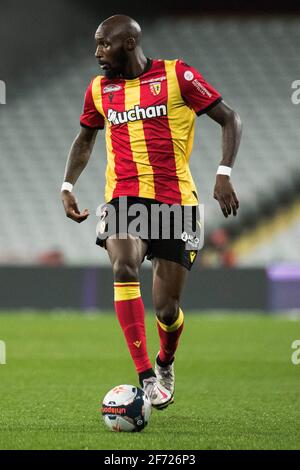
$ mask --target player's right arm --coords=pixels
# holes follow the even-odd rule
[[[94,145],[98,130],[86,127],[82,127],[79,134],[77,136],[72,145],[67,162],[64,181],[75,185],[76,182],[86,166],[90,158]],[[69,191],[62,191],[61,194],[63,204],[65,211],[67,217],[79,223],[80,223],[87,219],[89,215],[88,209],[86,209],[81,213],[78,207],[78,203],[73,193]]]
[[[81,129],[71,147],[65,170],[64,182],[72,184],[74,186],[87,164],[90,158],[95,142],[98,130],[104,128],[104,118],[98,111],[95,106],[93,96],[93,85],[94,81],[93,79],[86,91],[83,112],[80,118]],[[80,223],[87,219],[89,215],[88,209],[86,209],[82,212],[80,212],[76,198],[72,192],[64,190],[61,193],[62,200],[65,211],[67,217],[78,223]]]

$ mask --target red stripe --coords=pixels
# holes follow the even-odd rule
[[[116,185],[113,194],[113,198],[123,195],[139,196],[139,188],[138,173],[136,164],[133,160],[133,155],[131,150],[129,133],[127,124],[125,124],[111,125],[111,139],[113,151],[115,158],[115,163]],[[123,88],[118,93],[113,95],[111,102],[109,99],[110,93],[103,93],[103,88],[110,83],[107,79],[102,79],[102,86],[103,108],[107,114],[109,109],[119,112],[125,112],[125,80],[120,80],[115,83]]]
[[[181,195],[178,178],[176,174],[176,165],[172,137],[169,123],[168,116],[161,116],[156,118],[146,119],[143,122],[144,133],[150,162],[153,170],[155,191],[155,198],[161,202],[181,204]],[[150,83],[141,84],[141,107],[145,108],[151,104],[159,105],[163,104],[167,105],[168,101],[168,90],[167,79],[159,82],[161,85],[161,92],[156,96],[155,103],[153,101],[154,96],[151,91]],[[165,66],[164,61],[157,61],[155,65],[155,74],[153,78],[156,76],[161,77],[166,75]],[[144,81],[144,77],[141,77],[140,81]]]

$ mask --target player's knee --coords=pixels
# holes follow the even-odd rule
[[[170,326],[171,325],[177,320],[179,312],[179,302],[176,300],[172,300],[165,304],[166,305],[161,305],[156,307],[156,313],[158,320],[166,325]]]
[[[116,260],[113,264],[113,269],[114,277],[115,281],[121,282],[138,281],[139,276],[139,272],[138,268],[135,263],[128,261]]]

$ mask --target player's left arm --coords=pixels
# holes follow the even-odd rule
[[[208,116],[222,126],[222,158],[220,165],[232,168],[234,164],[240,143],[242,130],[242,124],[239,115],[222,100],[206,113]],[[216,174],[216,181],[213,196],[219,203],[222,211],[226,218],[232,213],[236,217],[239,206],[239,201],[230,179],[230,177],[226,175]]]

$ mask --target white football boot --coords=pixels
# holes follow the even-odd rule
[[[151,377],[143,380],[143,389],[145,393],[149,399],[153,407],[159,410],[166,408],[169,404],[173,403],[173,395],[164,386],[160,384],[156,377]]]
[[[174,362],[172,364],[165,367],[161,367],[157,362],[158,355],[157,355],[155,363],[155,373],[158,381],[164,388],[170,392],[172,396],[174,395],[175,383]]]

